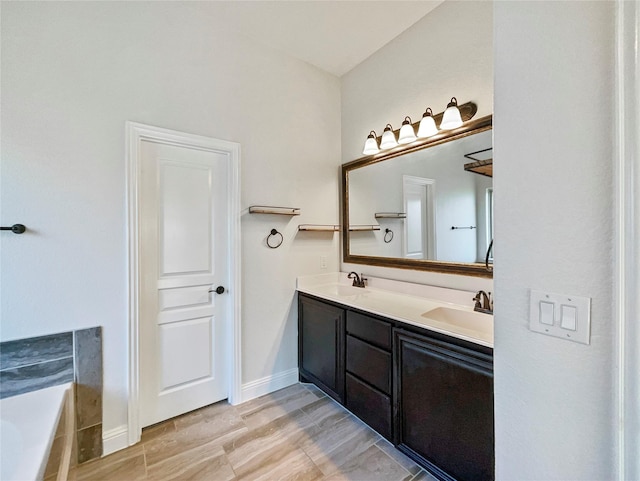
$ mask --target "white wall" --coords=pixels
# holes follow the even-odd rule
[[[5,224],[24,223],[30,231],[22,236],[2,235],[1,340],[8,340],[100,325],[104,327],[104,429],[108,431],[126,423],[127,343],[124,127],[127,120],[238,142],[242,145],[242,207],[259,204],[301,207],[303,215],[293,218],[242,215],[243,313],[243,379],[245,383],[297,367],[296,307],[293,303],[296,276],[320,273],[320,254],[328,257],[328,271],[338,270],[338,235],[297,235],[297,223],[338,223],[338,180],[340,120],[339,79],[233,33],[216,23],[216,2],[3,2],[2,7],[2,220]],[[273,226],[285,234],[283,247],[271,251],[263,241]]]
[[[599,2],[496,2],[494,11],[495,61],[494,168],[496,234],[495,285],[497,301],[495,309],[495,368],[496,464],[498,480],[607,480],[615,478],[614,391],[612,263],[613,74],[614,70],[613,21],[614,2]],[[528,331],[529,289],[592,297],[591,345],[582,345]]]
[[[380,134],[387,122],[397,129],[407,114],[415,121],[419,119],[429,105],[434,112],[442,112],[453,95],[462,103],[473,100],[478,106],[477,118],[491,114],[493,110],[492,2],[453,2],[443,3],[401,35],[342,77],[342,161],[346,162],[362,157],[362,148],[370,129]],[[491,290],[492,280],[408,270],[382,268],[342,263],[342,269],[361,271],[371,275],[473,291],[480,289]]]

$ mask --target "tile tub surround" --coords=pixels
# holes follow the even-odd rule
[[[197,480],[294,480],[435,481],[432,477],[345,409],[312,385],[300,383],[233,407],[223,401],[144,429],[140,443],[106,457],[80,465],[70,474],[69,481]]]
[[[10,341],[0,343],[0,399],[70,382],[75,382],[76,423],[78,447],[78,462],[84,462],[102,455],[102,335],[101,326],[74,331]]]
[[[74,331],[76,397],[76,422],[77,430],[78,462],[80,463],[102,456],[102,390],[103,380],[102,357],[102,333],[100,327]]]
[[[45,336],[4,342],[0,343],[0,399],[69,382],[74,381],[73,358],[73,331]]]
[[[378,278],[369,277],[365,288],[350,288],[352,280],[347,278],[347,273],[332,273],[313,276],[298,277],[296,290],[318,297],[373,314],[440,333],[487,347],[493,348],[493,315],[473,313],[473,302],[474,292],[464,291]],[[440,307],[450,308],[459,311],[468,311],[480,321],[466,324],[455,324],[422,315]]]

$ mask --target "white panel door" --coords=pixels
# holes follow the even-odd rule
[[[140,292],[140,418],[142,428],[226,398],[228,390],[226,356],[224,347],[225,329],[229,329],[227,315],[227,293],[215,294],[217,285],[227,287],[229,278],[228,249],[230,226],[227,212],[228,166],[227,154],[143,140],[140,145],[141,168],[140,197]]]

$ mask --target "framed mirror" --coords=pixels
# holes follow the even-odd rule
[[[461,127],[385,151],[342,164],[342,206],[343,256],[345,263],[351,263],[485,277],[492,277],[492,272],[485,267],[487,249],[493,237],[492,132],[492,116],[466,121]]]

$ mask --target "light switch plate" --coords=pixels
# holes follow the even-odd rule
[[[584,344],[590,344],[590,315],[591,299],[587,297],[576,296],[553,293],[531,289],[530,294],[530,308],[529,327],[532,331]],[[576,318],[575,329],[567,329],[562,327],[562,313],[574,312],[570,309],[566,309],[567,306],[576,308]],[[549,323],[548,315],[549,311],[553,312],[553,323]],[[550,309],[548,304],[553,304],[554,308]],[[565,327],[567,323],[565,318]]]

